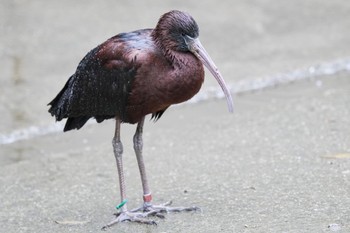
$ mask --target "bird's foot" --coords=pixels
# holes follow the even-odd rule
[[[129,211],[119,212],[115,214],[115,219],[114,219],[109,223],[103,227],[102,226],[102,230],[105,230],[114,225],[118,223],[126,221],[139,223],[151,225],[157,225],[157,224],[154,220],[150,220],[146,219],[147,217],[152,216],[158,217],[160,218],[164,218],[166,217],[162,214],[165,213],[173,212],[192,211],[196,211],[200,210],[200,208],[195,206],[189,207],[169,207],[172,203],[172,201],[170,201],[165,203],[157,205],[154,205],[149,202],[145,202],[142,207],[133,209]]]
[[[170,201],[165,203],[157,205],[154,205],[149,202],[145,202],[142,207],[131,210],[131,212],[141,212],[139,211],[146,213],[156,213],[152,215],[162,218],[164,218],[164,216],[162,213],[176,212],[191,211],[196,211],[200,210],[200,208],[195,206],[187,207],[170,207],[170,206],[172,203],[172,201]]]
[[[153,211],[147,212],[136,212],[127,211],[123,212],[119,212],[115,214],[115,218],[109,223],[101,228],[103,229],[101,230],[105,230],[107,229],[115,224],[126,221],[133,222],[141,223],[151,225],[157,225],[155,221],[146,219],[146,217],[151,216],[156,216],[156,212],[151,212]]]

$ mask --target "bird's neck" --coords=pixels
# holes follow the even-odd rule
[[[157,28],[153,30],[151,34],[152,39],[157,47],[158,47],[164,56],[169,62],[169,64],[173,65],[177,65],[181,63],[181,62],[182,61],[177,58],[182,56],[177,56],[177,54],[179,54],[179,52],[174,50],[173,48],[177,46],[170,40],[165,39],[164,31]]]

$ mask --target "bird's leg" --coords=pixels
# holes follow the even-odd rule
[[[141,121],[138,123],[137,128],[135,134],[133,138],[135,154],[136,154],[139,169],[142,183],[143,191],[143,199],[144,203],[142,207],[131,210],[131,212],[135,213],[141,211],[148,215],[154,215],[163,218],[164,216],[159,213],[170,212],[193,211],[200,209],[197,207],[169,207],[172,202],[170,201],[166,203],[158,205],[152,205],[152,197],[151,192],[149,187],[142,153],[143,143],[142,137],[144,121],[145,117],[143,117]]]
[[[118,173],[120,190],[121,202],[122,202],[127,199],[126,198],[125,181],[123,169],[123,163],[122,159],[123,151],[123,147],[122,143],[120,139],[120,131],[121,121],[117,118],[116,123],[115,134],[112,143],[116,160],[117,167]],[[127,208],[126,202],[125,204],[120,208],[121,212],[126,212]]]
[[[125,181],[124,177],[122,160],[123,148],[120,138],[120,130],[121,120],[116,118],[116,124],[115,135],[112,142],[118,170],[120,190],[121,200],[121,204],[117,207],[119,211],[111,222],[102,228],[104,230],[119,222],[127,221],[143,223],[148,224],[156,224],[156,222],[152,220],[147,220],[146,217],[151,216],[156,216],[162,218],[165,216],[160,213],[174,212],[189,211],[195,211],[200,209],[194,206],[192,207],[169,207],[171,201],[163,204],[157,205],[152,205],[152,198],[146,175],[142,152],[143,143],[142,138],[143,126],[144,122],[144,118],[138,123],[134,139],[134,147],[140,172],[143,189],[143,197],[144,203],[142,207],[138,208],[128,211],[126,202]]]
[[[140,173],[142,183],[143,191],[143,199],[146,205],[152,201],[152,198],[150,190],[148,183],[148,179],[147,179],[145,167],[142,153],[143,145],[143,141],[142,137],[144,121],[144,116],[141,121],[138,123],[137,128],[135,134],[133,138],[134,145],[134,149],[136,156]]]
[[[151,214],[139,213],[134,213],[127,210],[127,206],[126,202],[127,202],[126,196],[125,181],[123,169],[122,155],[123,153],[123,146],[120,139],[120,132],[121,120],[117,118],[116,121],[115,135],[112,141],[117,167],[119,179],[120,193],[121,199],[121,203],[122,204],[118,205],[119,212],[115,214],[115,218],[108,224],[101,228],[104,230],[119,222],[127,221],[143,223],[148,224],[157,224],[153,221],[144,219]],[[155,215],[156,213],[152,214],[150,215]]]

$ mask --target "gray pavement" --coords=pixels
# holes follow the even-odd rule
[[[224,100],[209,99],[203,102],[170,108],[157,123],[147,121],[145,127],[145,159],[155,203],[173,200],[174,205],[195,205],[203,208],[201,213],[168,214],[165,220],[157,219],[158,227],[125,223],[115,226],[109,232],[350,232],[350,72],[345,72],[316,77],[267,90],[241,94],[234,97],[236,108],[234,114],[228,114]],[[48,126],[54,121],[48,114],[46,104],[59,90],[88,50],[118,32],[153,26],[160,15],[170,9],[181,9],[190,12],[196,19],[201,29],[201,40],[229,83],[233,84],[241,80],[253,81],[258,77],[287,72],[350,56],[349,1],[232,1],[228,2],[188,1],[180,5],[175,1],[156,1],[151,4],[138,5],[136,1],[121,3],[113,1],[98,2],[66,1],[53,2],[43,1],[4,1],[0,2],[0,54],[1,64],[0,93],[1,135],[9,135],[16,130]],[[116,168],[111,143],[114,125],[111,120],[100,124],[91,124],[78,131],[48,134],[0,146],[0,232],[100,232],[100,228],[110,220],[119,200]],[[141,203],[141,186],[135,157],[132,148],[132,137],[135,127],[123,124],[122,139],[124,144],[127,187],[129,207],[138,207]],[[216,85],[209,74],[202,92]]]

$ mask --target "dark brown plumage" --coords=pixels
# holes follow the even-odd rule
[[[142,156],[142,129],[145,115],[151,114],[155,120],[159,119],[167,108],[173,104],[184,102],[194,96],[200,89],[204,79],[204,71],[203,64],[210,70],[221,86],[227,98],[229,110],[233,109],[231,96],[220,74],[198,39],[199,32],[198,25],[189,14],[178,11],[172,11],[163,15],[159,20],[155,29],[144,29],[116,35],[89,52],[82,60],[78,66],[76,71],[69,79],[57,96],[49,103],[50,107],[49,112],[59,121],[68,117],[64,130],[79,129],[91,118],[95,118],[98,123],[111,118],[116,118],[116,129],[113,144],[118,168],[122,200],[126,198],[121,158],[122,156],[122,145],[120,139],[120,123],[139,123],[134,138],[134,147],[138,160],[143,186],[145,204],[142,210],[148,212],[154,211],[155,206],[151,205],[151,194],[147,183]],[[131,214],[132,211],[128,211],[125,205],[116,221],[140,221],[140,216]],[[169,206],[158,211],[169,211]]]
[[[58,121],[64,118],[68,118],[64,131],[82,128],[89,118],[94,117],[98,122],[117,116],[125,123],[137,123],[145,115],[152,114],[157,120],[170,105],[186,101],[199,91],[204,79],[204,72],[202,63],[187,49],[183,40],[179,35],[188,34],[194,38],[198,37],[198,27],[192,17],[181,12],[173,11],[171,15],[164,15],[160,20],[155,30],[145,29],[116,35],[89,52],[80,63],[76,71],[68,81],[63,89],[54,100],[50,102],[51,107],[49,111]]]

